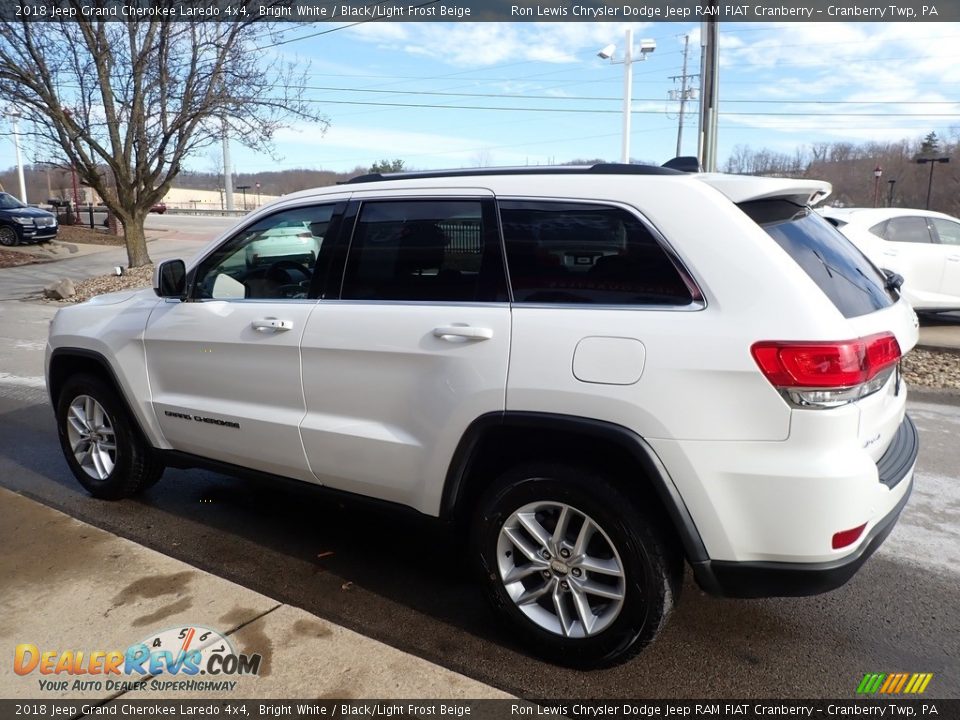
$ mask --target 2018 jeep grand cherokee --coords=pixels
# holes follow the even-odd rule
[[[596,666],[624,660],[654,639],[677,597],[686,560],[703,590],[739,597],[813,594],[843,584],[888,534],[908,498],[918,445],[897,363],[917,341],[917,318],[888,279],[807,205],[830,188],[817,181],[688,174],[654,167],[605,166],[492,170],[363,177],[350,184],[294,194],[261,209],[189,262],[169,261],[158,266],[153,290],[108,295],[59,311],[51,327],[46,373],[65,457],[77,479],[96,497],[122,498],[154,484],[166,465],[252,470],[385,500],[453,521],[470,537],[470,553],[493,605],[535,652],[562,664]],[[248,263],[248,249],[276,227],[312,234],[317,252]]]

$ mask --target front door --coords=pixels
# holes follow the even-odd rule
[[[284,210],[255,223],[226,241],[197,265],[190,285],[188,302],[168,301],[157,306],[149,319],[145,335],[152,402],[165,437],[173,449],[232,464],[304,480],[312,480],[300,440],[299,426],[305,411],[300,374],[300,341],[320,294],[314,277],[321,274],[325,236],[337,209],[333,203]]]

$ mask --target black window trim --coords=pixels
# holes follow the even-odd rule
[[[693,273],[689,270],[672,245],[653,223],[635,206],[615,200],[602,200],[586,198],[551,196],[500,195],[496,196],[497,212],[504,266],[506,270],[511,306],[518,308],[555,309],[571,308],[630,311],[678,311],[687,312],[704,310],[708,307],[707,299]],[[506,244],[500,214],[500,202],[518,202],[571,203],[621,209],[632,215],[644,226],[667,256],[690,293],[692,299],[688,304],[677,305],[644,303],[630,304],[566,303],[545,303],[515,302],[512,291],[506,254]]]
[[[341,228],[336,261],[339,272],[339,282],[336,286],[336,293],[330,297],[342,303],[388,304],[428,306],[433,305],[456,306],[510,306],[510,286],[506,270],[506,260],[499,220],[499,212],[492,194],[477,194],[469,192],[448,194],[432,194],[427,191],[423,193],[399,194],[372,194],[352,197],[348,202]],[[503,293],[504,300],[476,300],[472,301],[416,300],[412,299],[398,300],[343,298],[343,290],[346,278],[346,272],[363,205],[367,203],[396,202],[476,202],[480,204],[482,219],[492,221],[484,230],[484,255],[489,257],[495,265],[487,270],[491,281],[499,284],[498,290]]]

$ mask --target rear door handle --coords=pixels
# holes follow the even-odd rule
[[[947,260],[953,262],[960,262],[960,255],[951,255],[953,256],[948,256]]]
[[[455,326],[444,326],[438,327],[433,330],[433,335],[438,338],[450,341],[457,339],[476,340],[484,340],[493,338],[493,330],[489,328],[453,325]]]
[[[260,332],[275,332],[289,330],[293,328],[292,321],[278,319],[276,318],[265,318],[251,321],[251,327]]]

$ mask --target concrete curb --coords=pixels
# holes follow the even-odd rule
[[[169,637],[172,652],[191,640],[176,640],[178,629],[199,628],[192,650],[202,650],[212,642],[223,643],[221,637],[206,641],[201,633],[211,630],[223,636],[236,653],[261,656],[258,675],[158,675],[162,681],[237,681],[229,690],[158,690],[149,686],[150,675],[41,673],[39,668],[18,675],[11,664],[0,664],[0,699],[78,699],[100,702],[116,699],[194,698],[207,699],[254,698],[507,699],[511,696],[485,684],[322,619],[80,521],[19,494],[0,488],[0,578],[0,604],[5,622],[0,623],[0,647],[12,653],[18,645],[33,644],[38,654],[53,650],[61,660],[69,652],[83,651],[88,667],[92,652],[120,651],[145,642],[156,648],[158,639]],[[107,682],[144,681],[144,688],[107,689]],[[73,687],[76,680],[103,681],[101,688],[92,683]],[[56,682],[53,688],[41,689],[41,683]]]
[[[917,401],[929,403],[950,405],[955,406],[960,406],[960,391],[950,389],[930,388],[912,385],[908,389],[908,401]]]

